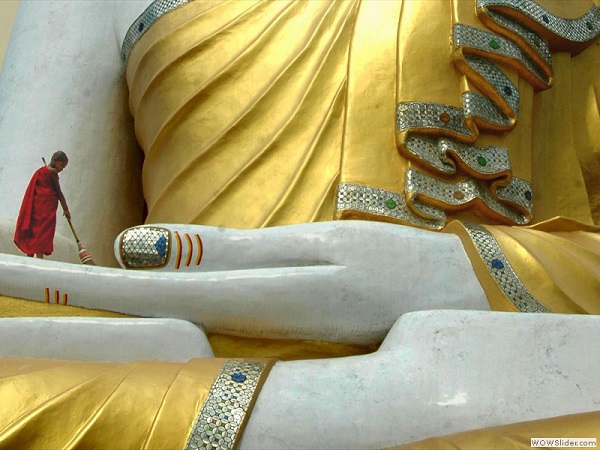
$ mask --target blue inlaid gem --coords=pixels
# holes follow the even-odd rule
[[[505,86],[503,89],[505,94],[508,96],[511,96],[513,92],[511,87],[509,86]]]
[[[165,257],[166,253],[166,249],[167,239],[163,234],[155,243],[154,245],[158,253],[161,257]]]
[[[545,14],[543,14],[542,17],[543,21],[548,24],[550,21],[547,15]]]
[[[531,201],[532,197],[532,195],[531,191],[526,191],[524,194],[525,198],[529,201]]]
[[[138,32],[142,32],[145,26],[143,22],[140,22],[138,26]]]
[[[246,379],[246,375],[242,374],[243,373],[236,372],[231,375],[231,379],[239,383],[244,382]]]
[[[504,264],[498,259],[492,259],[492,261],[491,262],[493,267],[497,269],[502,269],[504,268]]]

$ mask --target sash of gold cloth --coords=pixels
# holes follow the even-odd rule
[[[110,363],[10,358],[2,358],[0,364],[0,447],[8,449],[25,448],[47,449],[90,448],[196,448],[213,443],[215,448],[230,449],[235,447],[259,390],[272,364],[272,360],[253,360],[194,359],[186,363],[143,361],[128,363]]]
[[[531,438],[555,438],[550,442],[546,440],[546,444],[559,448],[567,448],[573,446],[571,438],[590,438],[600,440],[600,411],[591,412],[562,416],[545,419],[493,427],[431,438],[409,444],[393,447],[388,450],[407,450],[412,449],[427,450],[479,450],[483,449],[496,450],[510,450],[529,449],[533,447]],[[585,447],[596,447],[588,441]]]
[[[598,147],[587,145],[590,154],[573,144],[598,137],[592,125],[581,132],[577,126],[583,120],[598,123],[592,98],[566,109],[599,82],[584,71],[584,83],[574,83],[562,73],[556,74],[552,66],[571,67],[571,54],[587,52],[573,59],[597,60],[597,55],[585,49],[600,33],[600,10],[589,1],[580,18],[562,18],[543,6],[546,2],[560,14],[565,12],[560,2],[501,0],[408,2],[400,1],[263,2],[156,0],[148,10],[156,20],[142,16],[133,24],[123,48],[136,133],[146,156],[143,175],[149,222],[197,223],[238,228],[252,228],[344,218],[365,218],[396,222],[440,230],[449,219],[467,217],[471,220],[523,225],[562,214],[589,223],[597,176],[582,167],[593,159]],[[545,95],[542,107],[532,94],[554,84],[556,93]],[[559,167],[565,183],[554,182],[547,160]],[[436,142],[440,137],[454,142]],[[565,203],[550,200],[565,197]]]
[[[587,225],[570,219],[558,217],[535,225],[526,227],[486,226],[467,222],[453,221],[443,231],[459,236],[470,259],[477,277],[485,291],[492,310],[542,313],[547,312],[585,314],[600,314],[600,227]]]

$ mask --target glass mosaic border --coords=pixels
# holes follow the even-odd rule
[[[451,207],[461,206],[478,199],[490,210],[506,218],[516,225],[526,225],[531,221],[532,211],[532,198],[521,191],[529,184],[527,182],[513,177],[509,183],[516,183],[515,187],[503,191],[505,201],[509,201],[527,211],[527,215],[519,212],[494,198],[487,188],[471,178],[466,178],[456,183],[445,182],[414,169],[407,170],[405,190],[407,194],[416,194],[445,204]],[[421,201],[427,204],[427,199]]]
[[[495,103],[488,98],[473,92],[469,91],[463,93],[461,97],[464,107],[465,116],[478,118],[486,123],[480,124],[480,128],[487,128],[485,124],[493,125],[507,131],[513,128],[515,124],[515,121],[506,116]]]
[[[426,129],[441,131],[446,131],[463,136],[467,139],[471,140],[477,131],[469,128],[466,124],[466,116],[476,117],[487,123],[509,130],[514,126],[515,121],[506,116],[495,103],[486,97],[467,90],[461,97],[463,108],[432,102],[420,102],[412,101],[399,103],[396,108],[396,124],[397,132],[408,132],[413,131],[417,133]]]
[[[427,128],[441,130],[445,130],[469,137],[473,136],[473,132],[464,125],[464,112],[462,108],[431,102],[419,102],[411,101],[399,103],[396,108],[396,127],[398,132],[407,131],[411,129],[418,128],[422,129]]]
[[[530,76],[536,79],[541,86],[549,86],[549,79],[525,52],[525,51],[512,41],[498,34],[463,24],[455,24],[453,28],[453,43],[454,47],[462,47],[466,53],[470,48],[485,52],[489,58],[493,58],[495,54],[500,63],[503,58],[511,59],[519,63]]]
[[[162,16],[194,0],[154,0],[146,9],[133,23],[128,30],[123,41],[121,48],[121,63],[125,68],[131,50],[135,44],[148,29]]]
[[[544,61],[548,68],[552,66],[552,56],[548,44],[541,36],[519,23],[499,13],[490,10],[486,10],[486,14],[490,17],[490,19],[505,29],[522,39],[537,55],[540,59]]]
[[[484,77],[487,82],[510,109],[512,117],[517,118],[519,111],[519,103],[520,95],[518,89],[497,65],[487,59],[473,55],[465,55],[464,60],[470,68]]]
[[[171,235],[169,230],[164,228],[151,226],[136,226],[128,229],[124,231],[121,237],[119,245],[119,249],[122,261],[127,268],[135,269],[150,268],[157,268],[165,266],[168,262],[171,249]]]
[[[468,167],[472,171],[486,178],[494,175],[499,177],[511,172],[511,168],[507,148],[497,146],[479,147],[462,144],[446,138],[434,138],[410,133],[405,140],[405,149],[417,158],[427,163],[441,172],[447,174],[456,174],[456,169],[454,159],[458,158],[461,164]]]
[[[581,17],[577,19],[565,19],[557,16],[551,13],[538,4],[530,0],[477,0],[477,9],[482,8],[486,10],[495,7],[506,7],[514,9],[526,15],[554,34],[572,42],[585,42],[594,38],[600,34],[600,8],[594,5]]]
[[[266,364],[259,362],[229,360],[224,365],[212,386],[205,402],[195,421],[190,435],[186,444],[186,450],[208,449],[213,450],[228,450],[233,449],[241,434],[243,422],[253,399]]]
[[[342,183],[337,187],[336,198],[336,213],[347,212],[353,211],[383,217],[434,230],[440,230],[444,227],[446,220],[445,214],[436,208],[431,207],[427,205],[421,205],[420,211],[425,215],[434,218],[434,220],[427,220],[417,215],[408,208],[404,195],[383,189],[354,183]]]
[[[467,231],[473,242],[479,254],[492,277],[506,296],[515,306],[520,312],[539,313],[549,313],[550,311],[542,305],[538,301],[527,289],[523,284],[508,261],[494,237],[482,226],[474,223],[466,222],[461,222]]]

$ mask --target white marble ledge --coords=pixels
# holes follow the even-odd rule
[[[600,329],[600,316],[509,313],[470,311],[423,311],[406,314],[398,320],[377,352],[358,357],[276,363],[262,389],[240,444],[241,449],[287,448],[302,449],[369,449],[384,448],[436,436],[474,429],[576,413],[600,410]]]
[[[53,318],[0,318],[0,357],[20,357],[65,359],[97,361],[126,362],[140,360],[158,360],[184,362],[194,358],[214,357],[209,341],[202,330],[190,322],[174,319],[149,319],[57,317]]]

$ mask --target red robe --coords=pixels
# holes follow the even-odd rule
[[[53,242],[56,224],[56,213],[59,199],[53,181],[49,167],[43,166],[35,172],[30,181],[24,196],[17,221],[14,237],[14,242],[21,251],[28,255],[39,253],[50,255],[53,251]]]

